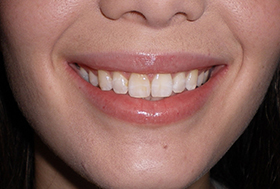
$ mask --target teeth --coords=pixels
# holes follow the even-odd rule
[[[112,88],[112,79],[109,73],[105,71],[101,70],[99,70],[98,73],[99,87],[100,85],[101,90],[106,91],[110,91]]]
[[[113,79],[112,84],[114,92],[118,94],[126,94],[128,90],[128,81],[122,74],[118,72],[114,72],[113,75]]]
[[[210,72],[209,70],[208,70],[204,72],[204,77],[203,84],[208,80]]]
[[[197,83],[198,88],[199,87],[203,84],[204,76],[204,72],[201,72],[198,76]]]
[[[121,72],[110,72],[102,70],[97,71],[98,76],[91,71],[81,67],[77,63],[70,66],[76,70],[79,75],[85,80],[90,83],[94,86],[98,86],[104,91],[108,91],[112,90],[118,94],[128,94],[132,97],[137,98],[142,98],[150,101],[163,99],[164,97],[168,97],[172,95],[172,93],[180,93],[186,90],[190,91],[195,89],[206,83],[210,76],[211,68],[204,71],[198,71],[197,69],[187,72],[181,72],[174,74],[172,79],[171,74],[155,74],[155,75],[151,82],[148,76],[144,74],[131,73],[131,74],[128,80]]]
[[[149,96],[150,96],[150,82],[148,76],[144,74],[140,74],[132,73],[129,79],[129,84],[128,86],[129,94],[131,97],[140,98],[145,98]]]
[[[171,74],[156,74],[156,75],[152,81],[151,88],[151,93],[152,97],[167,97],[171,95],[172,93],[173,86],[172,85],[172,79]]]
[[[193,70],[189,72],[186,77],[186,89],[190,91],[190,90],[194,90],[196,88],[198,77],[198,70]]]
[[[79,69],[79,73],[82,78],[88,82],[89,82],[89,75],[85,69],[81,67]]]
[[[90,71],[89,72],[89,82],[94,86],[98,86],[98,77]]]
[[[183,92],[186,88],[186,84],[185,73],[183,72],[179,72],[181,73],[178,73],[174,76],[173,81],[173,92],[175,93],[179,93]]]

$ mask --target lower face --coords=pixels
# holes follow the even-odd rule
[[[193,5],[202,14],[193,21],[183,20],[181,14],[175,14],[172,19],[160,20],[154,4],[150,6],[141,6],[141,15],[127,12],[115,19],[110,19],[110,10],[115,10],[122,1],[34,1],[2,0],[0,4],[2,37],[1,43],[11,86],[20,107],[32,126],[45,143],[74,170],[90,181],[109,188],[182,188],[190,186],[210,169],[221,157],[247,126],[262,100],[278,63],[280,52],[280,26],[278,22],[280,18],[280,4],[278,0],[247,1],[237,0],[233,2],[220,0],[209,1],[205,0]],[[161,10],[171,11],[163,2]]]

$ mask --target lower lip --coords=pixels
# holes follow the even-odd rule
[[[180,120],[189,118],[203,107],[212,92],[217,84],[217,82],[226,70],[226,67],[223,67],[216,72],[207,83],[196,89],[191,91],[186,91],[182,93],[157,101],[150,101],[142,99],[133,98],[128,95],[123,95],[117,94],[112,91],[102,91],[100,88],[92,86],[92,85],[84,80],[67,64],[70,74],[74,75],[74,79],[77,83],[79,89],[83,91],[92,104],[104,113],[114,118],[132,123],[147,125],[164,125],[180,121]]]

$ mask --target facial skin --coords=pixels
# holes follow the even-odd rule
[[[54,166],[47,157],[52,156],[37,149],[37,177],[38,188],[48,186],[66,186],[70,188],[78,187],[73,183],[83,184],[88,181],[107,188],[210,188],[208,171],[222,156],[248,125],[264,96],[280,57],[280,0],[163,0],[143,0],[139,1],[129,0],[63,0],[59,1],[43,0],[1,0],[0,7],[2,39],[1,43],[11,86],[20,107],[35,130],[47,146],[84,179],[67,177],[62,166]],[[213,84],[208,96],[199,108],[182,119],[158,124],[154,123],[144,124],[117,118],[100,110],[92,101],[95,97],[88,95],[85,89],[92,87],[75,73],[68,64],[70,57],[82,54],[102,54],[101,53],[128,54],[197,54],[222,60],[225,69]],[[125,69],[116,71],[130,71]]]

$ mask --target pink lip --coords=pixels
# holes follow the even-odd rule
[[[103,91],[87,82],[77,75],[75,71],[68,66],[67,67],[70,73],[73,74],[78,86],[85,94],[92,104],[106,114],[114,118],[133,123],[149,125],[164,125],[186,119],[203,107],[215,87],[217,82],[224,74],[227,69],[226,61],[219,59],[198,55],[182,54],[166,54],[162,55],[146,54],[119,54],[107,54],[87,55],[71,56],[67,62],[67,66],[70,63],[76,63],[90,67],[92,69],[99,69],[143,73],[171,73],[216,66],[220,67],[206,84],[192,91],[186,91],[180,94],[177,94],[159,101],[148,101],[146,100],[133,98],[128,95],[120,95],[116,94],[112,91]]]
[[[217,65],[224,65],[226,61],[219,59],[200,55],[192,54],[184,54],[180,53],[176,54],[147,54],[141,53],[135,54],[113,53],[101,53],[99,54],[89,54],[70,56],[68,63],[76,63],[87,66],[94,69],[101,69],[111,71],[121,71],[139,73],[146,73],[144,74],[153,73],[172,73],[191,70],[195,69],[211,67]]]

